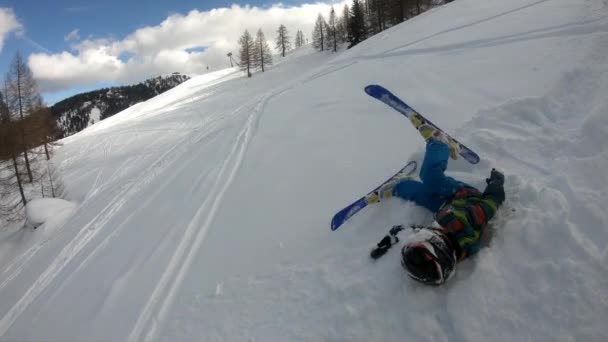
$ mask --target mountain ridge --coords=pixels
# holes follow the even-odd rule
[[[52,115],[56,121],[59,132],[59,138],[65,138],[81,131],[89,126],[114,115],[125,109],[130,107],[135,104],[145,101],[162,93],[190,79],[190,76],[178,73],[174,73],[169,75],[163,75],[148,79],[142,82],[132,85],[120,86],[100,89],[75,95],[56,103],[50,107]]]

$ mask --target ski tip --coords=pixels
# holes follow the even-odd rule
[[[342,211],[338,213],[332,218],[331,225],[331,230],[334,231],[336,230],[345,222],[344,211]]]
[[[465,158],[469,163],[474,164],[478,164],[480,161],[480,157],[474,152],[467,148],[463,150],[461,150],[461,156]]]
[[[385,95],[392,95],[390,91],[389,91],[385,88],[379,85],[373,84],[369,85],[364,88],[366,93],[371,96],[378,99]]]
[[[370,84],[372,85],[367,85],[364,89],[367,94],[368,92],[368,94],[372,92],[376,89],[380,88],[380,86],[375,84]]]

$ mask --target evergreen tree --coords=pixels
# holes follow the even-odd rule
[[[285,56],[285,52],[289,50],[291,50],[291,42],[286,28],[284,25],[280,25],[280,26],[277,31],[276,49],[280,52],[283,57]]]
[[[363,7],[361,4],[360,0],[353,0],[353,2],[350,13],[349,21],[348,40],[350,43],[349,48],[357,44],[366,39],[365,19],[364,18]]]
[[[312,37],[313,41],[313,47],[321,51],[324,51],[325,45],[325,33],[326,27],[327,25],[325,20],[322,15],[323,14],[319,14],[316,22]]]
[[[261,29],[259,29],[257,33],[254,45],[253,60],[253,65],[258,68],[262,68],[261,69],[263,73],[265,71],[264,66],[272,64],[272,55],[269,46]]]
[[[246,29],[245,31],[239,40],[240,50],[240,67],[242,71],[247,71],[247,76],[251,78],[251,69],[253,66],[253,59],[255,51],[254,42],[249,32]]]

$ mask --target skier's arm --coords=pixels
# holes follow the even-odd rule
[[[487,186],[483,194],[483,198],[480,205],[484,212],[486,217],[486,223],[494,216],[498,207],[503,203],[505,199],[504,184],[504,175],[498,171],[492,168],[491,176],[486,180]]]
[[[471,224],[475,224],[478,227],[483,227],[491,220],[496,213],[497,209],[505,200],[504,186],[504,175],[493,168],[490,178],[486,180],[488,184],[479,203],[468,208],[468,216],[458,212],[454,212],[458,222],[461,227],[454,227],[453,231],[455,239],[462,250],[469,256],[478,252],[480,248],[480,231],[474,229]],[[469,218],[474,221],[469,223]]]
[[[475,254],[479,251],[480,247],[480,233],[471,226],[466,218],[458,218],[458,222],[463,225],[461,229],[453,232],[456,241],[460,248],[458,248],[466,254],[459,256],[459,259]]]
[[[469,221],[469,216],[466,211],[462,209],[452,208],[436,218],[437,222],[443,227],[445,231],[451,234],[452,240],[457,246],[455,246],[459,260],[460,260],[467,256],[472,255],[478,252],[480,248],[480,232],[474,229],[472,225]],[[480,211],[482,209],[476,208]]]

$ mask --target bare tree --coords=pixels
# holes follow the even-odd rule
[[[328,25],[328,39],[327,39],[329,47],[335,52],[337,52],[338,41],[337,22],[336,14],[334,9],[333,6],[331,8]]]
[[[26,168],[30,182],[33,182],[32,170],[28,154],[28,149],[34,146],[28,146],[28,139],[24,122],[25,116],[30,114],[33,109],[42,102],[34,79],[31,71],[23,59],[19,52],[17,52],[11,64],[8,72],[6,76],[6,95],[9,112],[14,116],[18,116],[22,123],[19,128],[21,135],[21,140],[19,144],[24,155]]]
[[[42,106],[32,111],[33,112],[26,119],[25,125],[28,127],[32,141],[32,146],[36,147],[38,146],[42,146],[47,160],[50,160],[53,147],[59,145],[55,141],[59,134],[56,122],[52,117],[51,110],[47,107]]]
[[[253,65],[254,47],[254,42],[249,32],[246,29],[245,31],[239,40],[240,48],[240,62],[239,64],[242,71],[247,71],[247,76],[251,78],[251,69]]]
[[[287,51],[291,50],[291,43],[289,35],[287,28],[283,25],[280,25],[280,26],[277,31],[276,49],[280,52],[283,57],[285,57],[286,50]]]
[[[272,55],[268,44],[265,38],[265,36],[261,29],[259,29],[256,35],[254,46],[255,46],[253,58],[254,62],[254,66],[261,69],[263,73],[265,70],[265,65],[272,65]]]
[[[343,9],[342,16],[341,20],[340,20],[342,28],[342,33],[341,31],[342,37],[342,41],[347,43],[348,39],[348,35],[350,24],[350,19],[349,21],[350,16],[350,12],[349,8],[347,4],[345,4]]]
[[[391,0],[367,0],[368,5],[369,9],[368,14],[368,21],[370,26],[370,30],[374,33],[381,32],[387,28],[387,14],[388,2]]]
[[[325,45],[326,44],[325,39],[325,32],[327,24],[325,20],[322,15],[323,14],[319,14],[316,21],[315,26],[312,37],[313,39],[313,46],[317,49],[321,51],[324,51]]]
[[[16,141],[15,128],[16,124],[8,119],[8,109],[3,99],[0,102],[0,217],[7,218],[10,220],[18,218],[23,209],[27,203],[20,171],[20,160],[16,151],[17,145]],[[17,191],[20,196],[17,196]]]
[[[298,48],[299,48],[306,44],[305,43],[304,35],[303,35],[302,31],[298,30],[296,34],[295,41],[295,47]]]
[[[65,187],[62,178],[60,174],[51,161],[46,161],[45,167],[42,171],[41,177],[39,179],[42,197],[64,198],[65,194]]]

